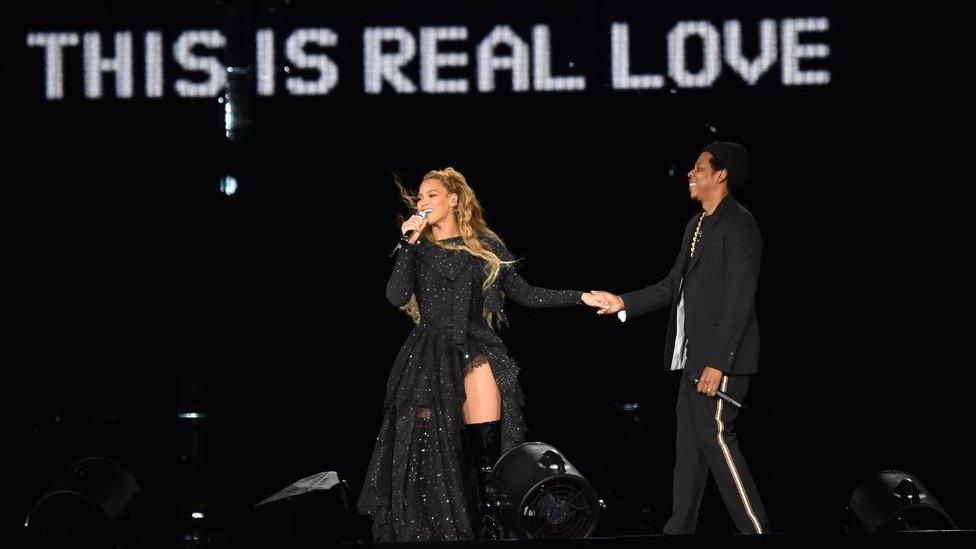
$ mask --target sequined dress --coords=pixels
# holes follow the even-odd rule
[[[405,245],[398,254],[386,291],[388,300],[397,307],[407,303],[412,293],[417,296],[421,322],[412,330],[395,359],[387,382],[383,417],[358,504],[359,511],[372,517],[374,541],[429,541],[473,539],[462,487],[461,410],[465,398],[463,376],[470,367],[488,363],[499,386],[502,402],[501,433],[503,454],[523,441],[525,428],[521,410],[523,395],[517,380],[518,369],[498,335],[487,325],[482,308],[503,316],[505,296],[526,307],[560,307],[580,304],[580,291],[542,289],[529,285],[511,265],[504,265],[496,281],[484,291],[484,261],[464,251],[448,250],[422,238],[414,245]],[[514,259],[501,242],[486,237],[485,241],[504,262]],[[461,243],[460,236],[442,243]]]

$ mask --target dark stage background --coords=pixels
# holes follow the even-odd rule
[[[736,429],[777,531],[838,531],[849,494],[871,472],[892,467],[917,474],[961,527],[976,527],[971,498],[972,396],[965,299],[972,285],[965,269],[971,136],[957,122],[972,111],[963,90],[971,49],[956,43],[967,20],[938,3],[878,11],[871,3],[763,2],[458,2],[314,4],[296,1],[257,4],[243,43],[253,44],[254,28],[275,29],[275,94],[252,98],[251,125],[226,138],[223,104],[214,97],[186,98],[174,92],[176,78],[205,79],[177,66],[171,56],[173,39],[185,30],[226,29],[223,7],[212,3],[35,2],[25,7],[8,39],[8,104],[6,216],[12,234],[6,355],[9,401],[18,402],[13,440],[16,522],[71,462],[88,455],[117,456],[140,476],[154,524],[167,532],[185,528],[190,507],[205,509],[210,532],[228,531],[251,505],[303,476],[335,469],[358,491],[378,426],[387,372],[411,322],[383,299],[401,208],[393,183],[394,173],[414,187],[426,170],[452,165],[465,174],[484,204],[489,222],[522,260],[519,269],[533,284],[555,288],[631,290],[661,279],[673,262],[685,222],[695,211],[684,175],[704,145],[717,138],[741,141],[753,155],[754,181],[738,197],[757,217],[765,243],[758,300],[763,361]],[[610,506],[599,534],[659,533],[670,507],[675,377],[662,371],[665,311],[621,323],[583,310],[528,310],[512,305],[504,337],[521,368],[530,438],[555,444],[587,477]],[[662,89],[616,90],[611,81],[610,24],[630,23],[630,72],[667,74],[668,32],[680,21],[741,21],[745,55],[758,53],[758,21],[827,17],[829,30],[801,34],[801,42],[829,44],[829,57],[801,61],[802,69],[829,71],[827,84],[786,85],[779,60],[752,85],[728,67],[704,88],[683,87],[667,76]],[[403,27],[417,39],[421,26],[465,25],[468,38],[440,43],[443,51],[467,52],[469,66],[441,68],[440,76],[468,80],[468,93],[398,93],[387,81],[378,94],[364,88],[363,28]],[[514,90],[510,71],[500,69],[494,93],[476,89],[476,45],[497,25],[509,25],[529,46],[538,23],[551,29],[553,75],[585,75],[585,91]],[[101,98],[85,97],[81,45],[65,48],[63,98],[45,97],[45,49],[27,45],[29,33],[99,31],[105,58],[110,56],[113,32],[129,30],[135,37],[134,96],[117,98],[114,76],[106,74]],[[312,50],[329,55],[338,71],[337,84],[325,95],[295,96],[284,79],[316,74],[287,66],[284,41],[298,27],[331,28],[338,43]],[[146,97],[141,35],[149,29],[163,32],[163,97]],[[733,531],[716,491],[710,488],[701,518],[704,532]],[[702,70],[702,40],[688,40],[688,71]],[[417,57],[402,72],[419,87]],[[225,173],[238,180],[234,194],[220,191]],[[197,425],[197,462],[191,461],[191,425]],[[208,413],[206,420],[179,420],[178,412]]]

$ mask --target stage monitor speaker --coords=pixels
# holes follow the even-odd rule
[[[297,481],[258,503],[247,515],[234,536],[235,542],[243,548],[262,547],[312,545],[324,543],[369,541],[368,519],[359,515],[350,507],[348,484],[333,471],[326,471]]]

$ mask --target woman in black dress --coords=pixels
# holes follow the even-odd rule
[[[462,174],[451,168],[426,173],[417,196],[411,196],[401,187],[405,201],[418,212],[428,211],[426,218],[414,215],[401,225],[402,232],[414,231],[408,241],[401,246],[385,292],[390,303],[404,309],[417,324],[398,353],[389,376],[384,404],[385,412],[359,500],[358,510],[372,518],[375,541],[461,540],[490,537],[494,528],[482,513],[486,474],[502,454],[523,441],[522,394],[517,380],[518,368],[493,328],[503,321],[505,297],[527,307],[602,306],[602,300],[587,292],[551,290],[531,286],[516,272],[514,260],[499,237],[486,226],[479,202]]]

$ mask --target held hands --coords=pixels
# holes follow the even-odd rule
[[[598,291],[594,290],[587,294],[584,294],[583,302],[598,309],[596,313],[600,315],[615,314],[624,308],[624,304],[623,300],[620,296],[604,291]],[[588,295],[591,296],[589,301],[584,297]]]
[[[412,245],[417,241],[427,224],[427,218],[421,219],[420,215],[413,215],[405,221],[401,226],[401,234],[406,234],[407,231],[414,231],[407,242]]]
[[[581,299],[584,304],[593,307],[602,309],[610,304],[603,298],[598,296],[594,293],[589,292],[585,292],[581,294]]]

